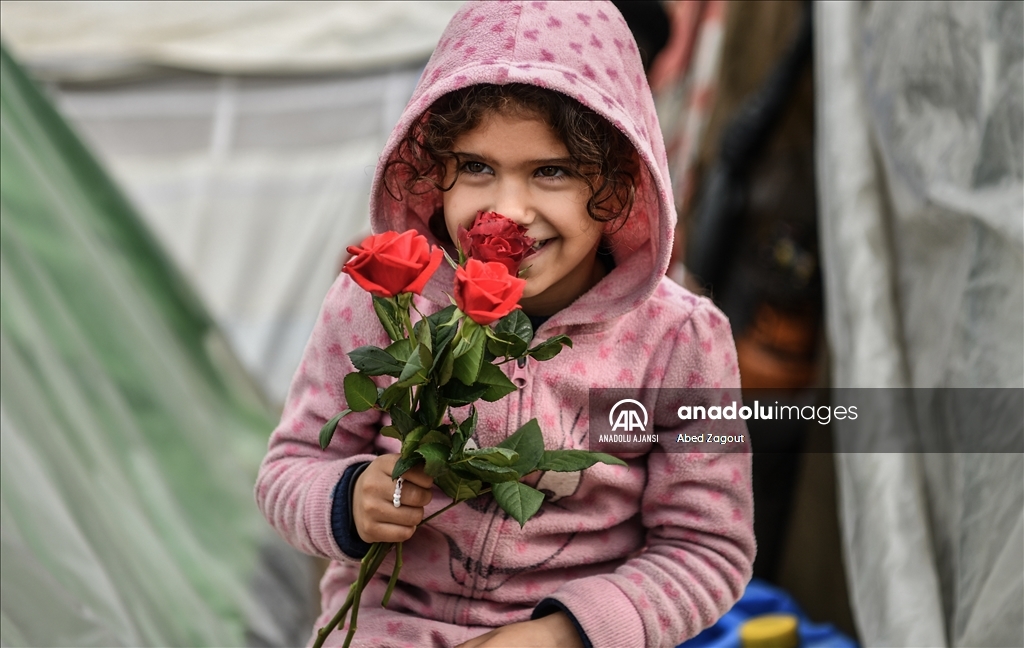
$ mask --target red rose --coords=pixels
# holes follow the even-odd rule
[[[469,231],[459,226],[458,237],[461,248],[466,257],[486,262],[498,262],[503,264],[512,276],[517,276],[521,262],[529,253],[535,242],[532,238],[526,235],[526,228],[502,215],[492,212],[480,212]]]
[[[347,251],[354,256],[343,266],[342,271],[350,275],[357,284],[369,293],[379,297],[393,297],[400,293],[420,293],[443,259],[443,252],[437,247],[431,248],[425,237],[411,229],[400,234],[392,231],[368,237],[360,245],[347,247]]]
[[[475,259],[469,259],[465,266],[456,269],[454,288],[456,305],[475,322],[481,325],[487,325],[503,317],[520,306],[518,302],[522,295],[526,281],[510,274],[505,265],[497,262],[489,262],[485,263]]]

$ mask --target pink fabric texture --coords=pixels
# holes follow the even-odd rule
[[[379,607],[384,582],[374,583],[364,595],[356,646],[451,646],[501,625],[528,620],[536,603],[550,596],[571,610],[595,646],[673,646],[703,630],[732,606],[749,580],[754,553],[749,453],[667,453],[652,445],[651,451],[627,456],[628,468],[598,465],[580,473],[544,473],[528,480],[549,494],[539,514],[522,529],[487,496],[456,507],[421,528],[405,545],[402,577],[387,610]],[[550,361],[503,365],[520,391],[496,403],[479,403],[478,446],[495,445],[532,417],[538,418],[548,448],[588,448],[588,389],[595,387],[739,387],[734,344],[727,320],[708,300],[696,297],[664,277],[670,253],[675,216],[662,138],[635,44],[619,12],[608,2],[469,2],[450,22],[380,160],[370,200],[374,232],[415,228],[433,240],[425,222],[441,203],[440,192],[394,199],[383,187],[382,170],[413,122],[441,95],[470,84],[523,82],[571,95],[615,124],[633,143],[646,167],[627,226],[608,235],[616,266],[600,283],[539,327],[537,340],[568,333],[575,345]],[[258,477],[255,499],[268,520],[295,548],[333,560],[321,584],[323,611],[317,626],[326,622],[343,602],[359,564],[341,552],[332,535],[330,514],[333,489],[347,467],[398,447],[377,433],[385,421],[373,412],[348,415],[326,452],[317,445],[320,426],[345,407],[341,380],[353,368],[346,353],[363,344],[387,344],[367,294],[342,274],[327,295]],[[447,306],[453,274],[445,263],[415,303],[426,313]],[[670,416],[653,415],[665,438],[678,431],[703,433],[713,428],[683,427]],[[437,488],[428,515],[449,501]],[[377,577],[386,580],[393,563],[389,557]],[[327,643],[340,645],[345,633],[335,631]]]

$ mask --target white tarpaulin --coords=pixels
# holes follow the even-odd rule
[[[162,67],[217,73],[272,74],[355,71],[421,62],[429,57],[443,28],[462,2],[414,1],[392,2],[299,2],[295,1],[229,2],[124,1],[114,2],[76,0],[72,2],[5,1],[0,6],[5,42],[32,68],[35,75],[56,80],[118,78],[152,73]]]
[[[840,387],[1024,387],[1024,91],[1024,6],[1019,2],[843,3],[816,3],[816,78],[818,97],[818,159],[822,246],[834,386]],[[843,454],[838,458],[844,542],[854,612],[863,642],[875,646],[1024,646],[1024,462],[1021,454],[943,453],[945,428],[921,425],[913,410],[896,408],[878,417],[879,433],[902,437],[909,445],[941,450],[930,454]],[[972,419],[962,410],[939,413],[934,420],[948,423],[951,417],[970,433]]]
[[[247,368],[274,404],[281,404],[322,300],[336,275],[344,248],[368,232],[368,193],[377,158],[445,24],[461,2],[203,3],[67,3],[58,10],[51,4],[3,2],[3,36],[32,71],[52,80],[49,88],[60,109],[106,165],[198,291]],[[107,79],[102,83],[67,83],[82,78]]]

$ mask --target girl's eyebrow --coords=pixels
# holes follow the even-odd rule
[[[548,158],[524,161],[523,165],[528,166],[540,167],[547,166],[572,166],[572,160],[568,157],[563,157],[559,158]],[[452,152],[461,158],[476,160],[487,164],[493,166],[497,163],[487,156],[468,151],[456,151]]]

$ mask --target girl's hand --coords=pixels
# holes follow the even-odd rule
[[[390,477],[400,454],[385,454],[375,459],[361,474],[354,485],[352,506],[353,518],[358,534],[362,540],[369,543],[382,542],[398,543],[408,540],[424,517],[424,508],[431,500],[433,479],[419,466],[405,473],[401,497],[401,507],[395,508],[393,504],[395,481]]]
[[[491,631],[462,644],[456,648],[506,648],[510,646],[525,647],[557,647],[582,648],[583,644],[582,640],[568,616],[560,611],[541,618],[508,625]]]

